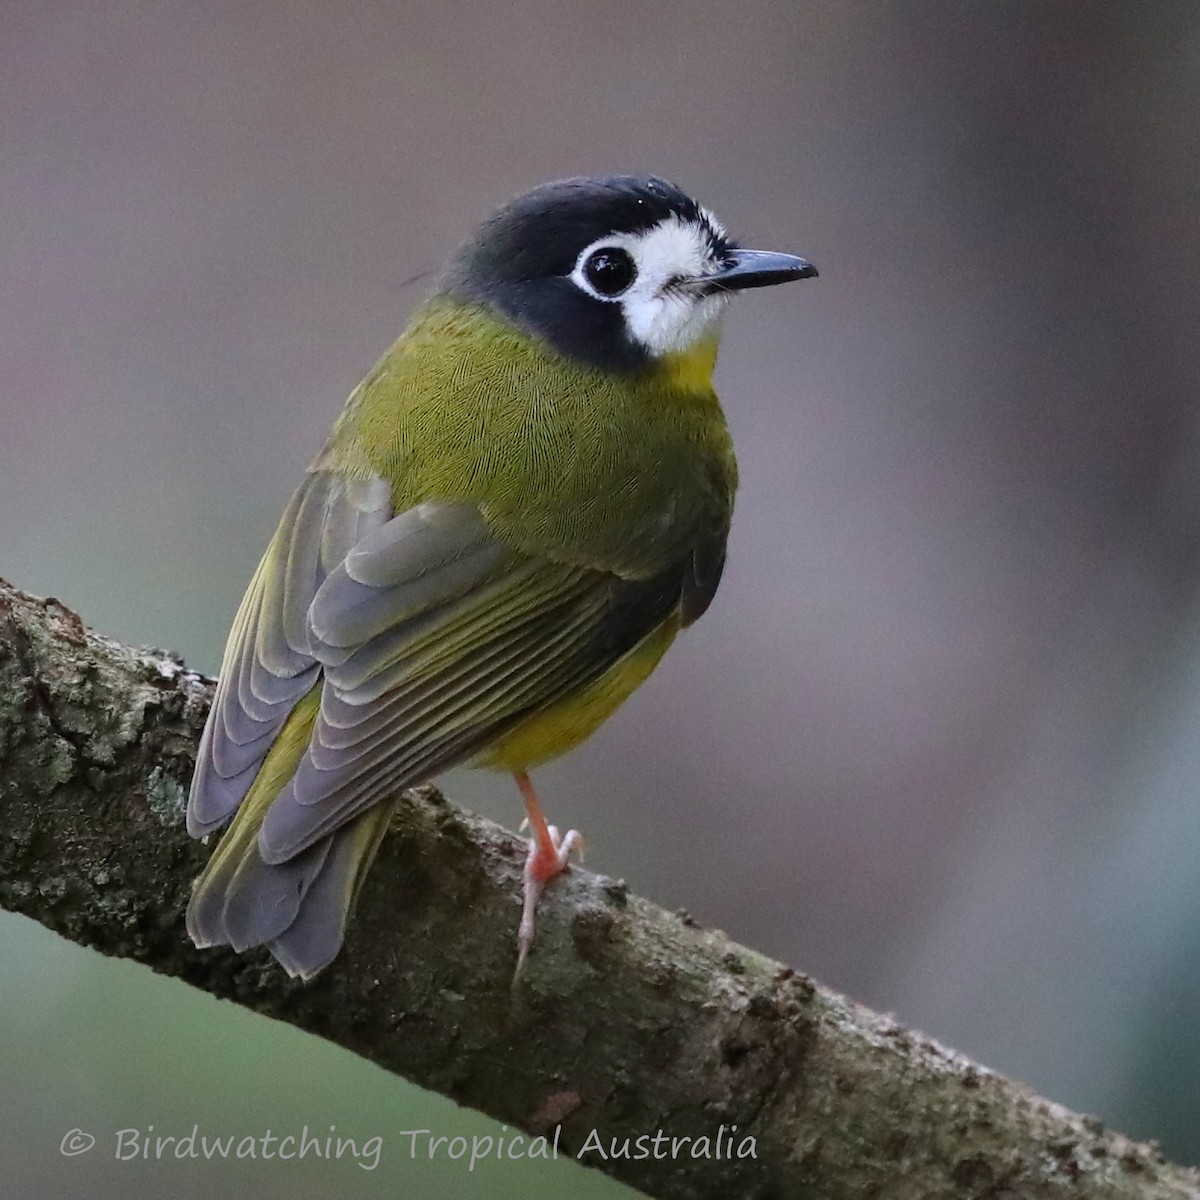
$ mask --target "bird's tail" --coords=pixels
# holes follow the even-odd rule
[[[258,833],[267,809],[294,772],[306,748],[319,705],[319,688],[300,701],[270,750],[254,782],[202,874],[195,881],[186,916],[187,933],[198,947],[229,945],[238,952],[264,944],[289,974],[308,980],[339,952],[353,905],[395,808],[395,800],[378,803],[283,864],[265,864],[258,850]]]

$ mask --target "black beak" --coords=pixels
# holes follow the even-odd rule
[[[795,280],[815,277],[819,274],[813,265],[801,257],[777,252],[737,249],[731,251],[717,274],[694,280],[694,284],[705,294],[728,292],[773,285]]]

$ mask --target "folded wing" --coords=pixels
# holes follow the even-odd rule
[[[391,493],[382,479],[354,480],[327,472],[312,472],[295,493],[243,599],[227,641],[214,702],[199,748],[187,811],[187,829],[192,836],[203,836],[225,824],[246,796],[270,748],[301,697],[315,685],[321,670],[309,644],[308,613],[314,597],[331,570],[343,561],[353,546],[391,517]]]
[[[383,481],[349,480],[317,471],[294,497],[249,589],[231,635],[189,802],[188,830],[203,835],[237,815],[194,890],[187,925],[198,944],[229,943],[240,949],[265,942],[292,973],[310,975],[334,955],[341,943],[346,917],[400,791],[469,758],[533,714],[597,679],[680,608],[687,620],[704,607],[719,576],[719,556],[701,563],[689,557],[649,578],[627,578],[601,569],[519,551],[496,538],[476,503],[456,501],[423,503],[393,516]]]
[[[264,817],[259,844],[265,862],[281,863],[302,852],[375,801],[465,760],[525,718],[598,677],[663,622],[682,599],[684,563],[646,581],[625,579],[608,572],[519,553],[494,539],[480,510],[470,503],[424,504],[397,516],[358,545],[320,587],[310,609],[311,646],[324,671],[320,707],[305,756]]]

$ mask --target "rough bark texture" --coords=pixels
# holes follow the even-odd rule
[[[627,893],[622,884],[576,869],[552,886],[541,906],[537,946],[519,982],[512,982],[523,844],[495,824],[463,814],[426,788],[405,804],[370,876],[345,950],[332,968],[307,987],[290,981],[264,957],[192,949],[182,930],[188,887],[209,851],[185,836],[183,813],[194,748],[212,695],[211,683],[160,652],[132,650],[87,631],[78,617],[55,601],[33,599],[0,582],[0,904],[107,954],[123,956],[338,1043],[386,1068],[533,1134],[561,1125],[560,1152],[575,1153],[595,1128],[603,1144],[655,1133],[691,1138],[676,1157],[583,1159],[655,1197],[719,1198],[974,1197],[1200,1197],[1196,1173],[1166,1164],[1153,1146],[1140,1145],[1055,1105],[728,939]],[[753,1135],[756,1158],[716,1157],[717,1147],[735,1150]],[[691,1158],[693,1141],[707,1134],[711,1157]]]

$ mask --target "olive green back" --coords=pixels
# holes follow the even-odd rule
[[[736,466],[723,414],[704,370],[678,357],[635,376],[607,374],[566,360],[488,311],[435,295],[354,392],[319,463],[358,473],[382,475],[392,486],[395,512],[429,499],[476,500],[496,535],[516,549],[643,578],[691,552],[697,542],[724,541],[736,482]],[[715,346],[698,349],[711,367]]]

